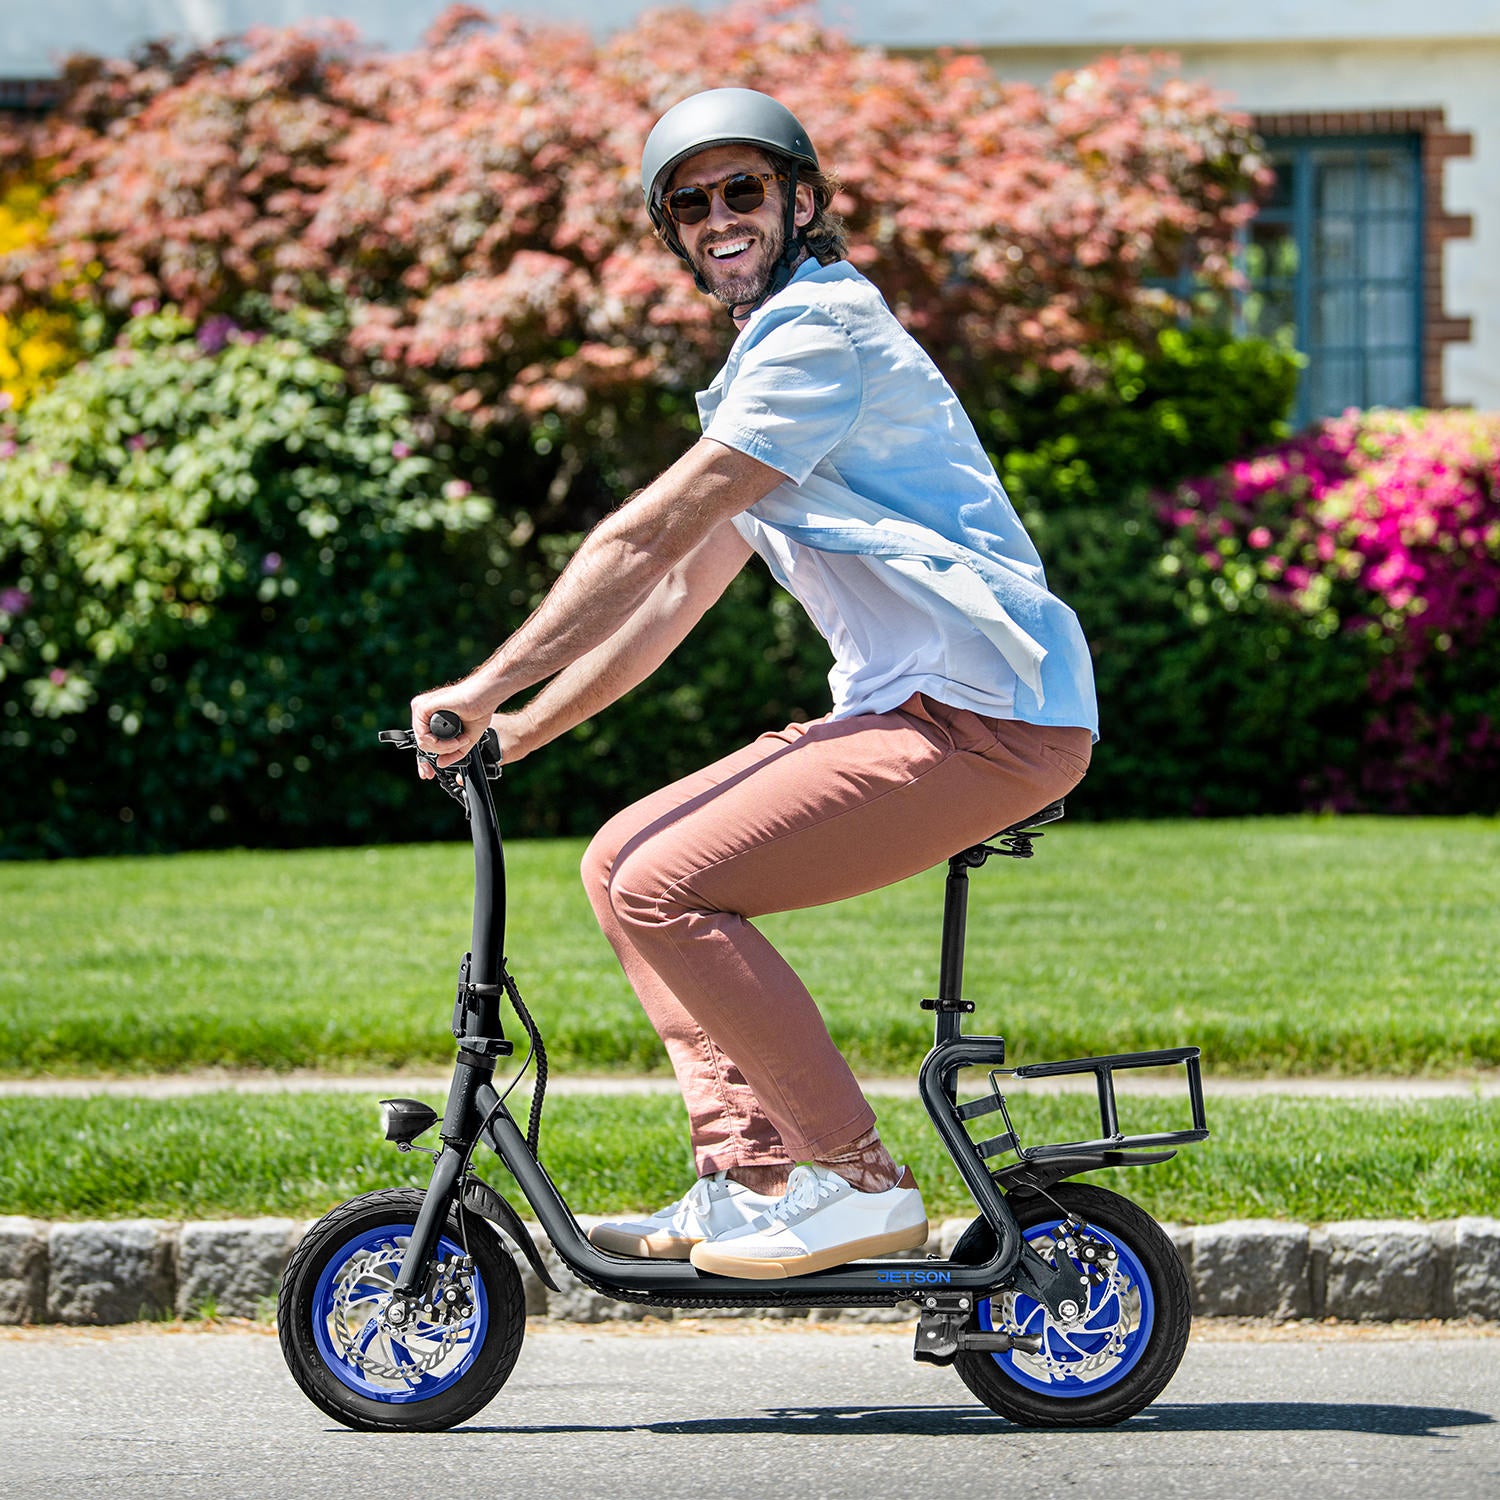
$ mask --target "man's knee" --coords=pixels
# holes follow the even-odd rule
[[[591,841],[581,861],[581,873],[587,895],[601,921],[607,918],[634,928],[652,927],[681,913],[675,903],[676,881],[658,866],[650,840],[622,851],[610,837],[607,827]]]
[[[613,840],[609,838],[607,828],[596,835],[585,850],[580,867],[582,882],[591,905],[600,913],[609,906],[609,886],[611,873],[617,852]]]
[[[601,893],[616,921],[640,935],[662,930],[685,919],[704,915],[701,905],[692,895],[689,884],[657,857],[658,851],[649,840],[618,855]]]

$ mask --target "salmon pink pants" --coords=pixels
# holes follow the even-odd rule
[[[835,1154],[870,1130],[876,1118],[802,981],[750,921],[763,914],[826,904],[907,878],[1023,819],[1071,789],[1087,770],[1092,742],[1088,729],[1043,727],[952,708],[918,694],[895,711],[794,725],[771,734],[624,810],[601,829],[583,859],[584,882],[603,930],[667,1051],[687,1106],[698,1174],[747,1165],[778,1165]]]

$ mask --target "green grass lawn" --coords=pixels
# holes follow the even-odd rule
[[[399,1152],[380,1138],[374,1096],[216,1094],[180,1098],[0,1099],[0,1212],[48,1218],[315,1216],[351,1195],[383,1186],[426,1183],[428,1158]],[[1210,1141],[1185,1148],[1168,1164],[1099,1174],[1097,1179],[1134,1198],[1163,1221],[1198,1222],[1265,1216],[1316,1223],[1360,1216],[1435,1219],[1496,1212],[1500,1201],[1500,1101],[1460,1098],[1391,1105],[1272,1097],[1215,1101],[1209,1096]],[[678,1195],[691,1180],[684,1110],[673,1096],[562,1096],[548,1102],[541,1135],[541,1159],[577,1213],[652,1209]],[[931,1218],[968,1217],[974,1207],[916,1100],[876,1099],[881,1127],[897,1158],[913,1165]],[[1020,1089],[1012,1097],[1014,1121],[1028,1142],[1093,1135],[1092,1101],[1074,1097],[1026,1097]],[[1149,1100],[1136,1127],[1175,1122],[1173,1101]],[[509,1195],[514,1184],[488,1152],[481,1153],[481,1174]]]
[[[966,994],[980,1006],[969,1029],[1006,1035],[1015,1061],[1198,1043],[1210,1074],[1437,1073],[1500,1065],[1500,1015],[1495,906],[1500,884],[1500,824],[1493,820],[1292,819],[1154,824],[1064,825],[1044,837],[1032,862],[994,861],[973,876]],[[352,1070],[447,1066],[454,972],[468,938],[471,867],[467,844],[328,851],[243,853],[0,865],[0,1073],[157,1072],[211,1066]],[[872,1077],[911,1071],[930,1042],[930,1019],[916,1003],[935,988],[942,870],[835,908],[771,918],[762,925],[806,978],[855,1068]],[[562,1070],[661,1070],[665,1061],[589,913],[577,880],[578,842],[517,843],[510,850],[510,964]]]

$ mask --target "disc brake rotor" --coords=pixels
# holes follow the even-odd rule
[[[1009,1356],[1017,1367],[1039,1381],[1091,1383],[1108,1375],[1118,1364],[1133,1333],[1141,1326],[1141,1291],[1117,1259],[1108,1265],[1097,1262],[1089,1268],[1089,1296],[1087,1308],[1077,1319],[1065,1322],[1054,1318],[1044,1305],[1012,1289],[992,1298],[994,1329],[1040,1339],[1040,1348],[1034,1352],[1017,1349]],[[1059,1249],[1057,1237],[1047,1233],[1030,1242],[1043,1258],[1054,1264]]]
[[[355,1255],[341,1268],[334,1288],[330,1314],[331,1334],[339,1355],[353,1368],[372,1380],[398,1381],[407,1385],[441,1365],[466,1331],[465,1323],[454,1321],[437,1322],[419,1317],[404,1328],[392,1327],[386,1320],[405,1247],[395,1241]]]

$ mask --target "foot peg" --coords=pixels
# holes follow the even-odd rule
[[[1001,1352],[1012,1349],[1035,1353],[1040,1350],[1042,1339],[968,1328],[975,1298],[970,1294],[942,1295],[923,1296],[913,1352],[914,1360],[941,1366],[951,1365],[960,1351]]]

